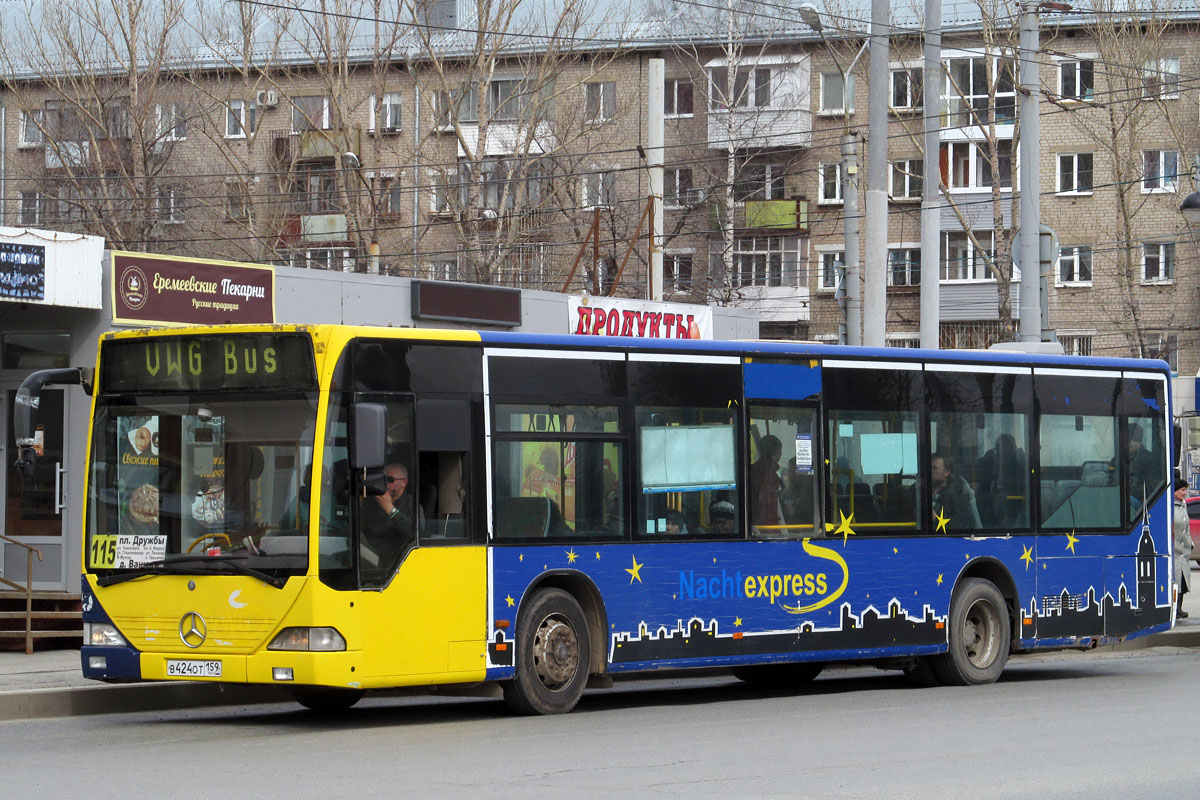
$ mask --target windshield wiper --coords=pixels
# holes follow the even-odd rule
[[[211,570],[194,567],[181,567],[186,563],[202,564],[207,563],[215,563],[230,567],[233,572],[253,577],[277,589],[282,588],[286,582],[286,578],[272,576],[267,573],[248,566],[240,561],[246,556],[238,555],[226,555],[212,556],[196,554],[198,555],[181,555],[145,563],[135,571],[101,577],[96,580],[99,586],[108,586],[146,576],[168,574],[203,575],[213,574]]]

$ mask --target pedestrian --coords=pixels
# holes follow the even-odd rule
[[[1189,485],[1186,479],[1177,475],[1174,482],[1174,514],[1173,519],[1174,541],[1175,578],[1179,588],[1177,611],[1177,618],[1188,618],[1188,614],[1183,608],[1183,597],[1190,589],[1190,564],[1193,545],[1190,533],[1190,521],[1186,506],[1186,499]]]

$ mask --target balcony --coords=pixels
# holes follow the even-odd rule
[[[361,128],[348,128],[339,130],[307,130],[296,133],[288,130],[275,130],[270,132],[271,158],[275,165],[286,166],[296,161],[307,160],[336,159],[343,153],[348,152],[361,153],[362,133]]]
[[[748,200],[735,206],[733,224],[735,231],[748,233],[759,232],[764,235],[789,233],[807,235],[808,231],[808,199],[801,197],[772,200]],[[725,211],[722,203],[710,203],[710,231],[717,232],[721,230],[725,222]]]

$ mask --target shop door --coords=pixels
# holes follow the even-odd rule
[[[33,478],[28,480],[19,476],[14,463],[18,455],[13,427],[12,411],[16,389],[5,387],[0,405],[5,424],[3,483],[4,508],[0,524],[0,534],[40,549],[43,557],[40,562],[34,556],[33,571],[35,589],[63,589],[63,532],[64,509],[67,496],[65,395],[62,389],[44,389],[33,417],[37,457]],[[27,571],[26,549],[0,539],[0,575],[24,585]]]

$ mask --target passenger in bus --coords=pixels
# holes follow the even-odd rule
[[[791,458],[784,476],[785,485],[780,501],[785,523],[792,524],[812,525],[814,520],[813,481],[811,473],[801,473],[798,468],[796,458]]]
[[[668,510],[665,515],[666,533],[672,536],[687,534],[688,530],[685,519],[682,513],[676,510]]]
[[[931,460],[931,486],[933,499],[932,508],[936,526],[938,517],[947,520],[946,529],[970,529],[979,527],[974,506],[973,492],[963,478],[955,474],[953,459],[943,454],[935,454]]]
[[[735,524],[736,510],[733,504],[724,500],[714,500],[709,507],[709,526],[707,532],[714,534],[734,534],[736,528]]]
[[[1025,506],[1026,456],[1024,450],[1018,447],[1014,436],[1006,433],[998,436],[994,447],[985,453],[977,465],[978,490],[981,517],[986,527],[1008,527],[1025,525],[1023,510]]]
[[[779,438],[768,433],[759,440],[759,458],[750,467],[750,483],[753,494],[751,510],[752,523],[756,525],[780,525],[783,521],[781,502],[782,482],[778,473],[780,460],[782,453],[782,444]]]
[[[360,526],[363,542],[379,556],[380,566],[394,566],[400,559],[416,542],[416,526],[418,515],[413,500],[414,494],[407,492],[409,472],[405,464],[399,463],[390,463],[385,466],[386,488],[384,494],[363,500],[360,506]]]

